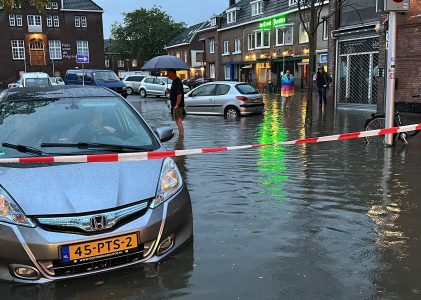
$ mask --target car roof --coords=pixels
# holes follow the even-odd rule
[[[92,86],[70,85],[64,86],[33,87],[15,88],[9,88],[6,92],[6,94],[2,101],[8,101],[6,102],[33,100],[37,99],[42,100],[48,99],[69,98],[97,97],[114,97],[118,96],[113,92],[108,89],[102,87]]]
[[[103,69],[71,69],[67,70],[67,73],[70,72],[80,72],[78,71],[83,72],[81,71],[86,72],[92,72],[105,71],[114,72],[113,70]]]
[[[210,82],[207,82],[204,84],[200,86],[212,84],[227,84],[233,86],[241,84],[245,84],[249,85],[249,84],[245,82],[231,81],[214,81]]]

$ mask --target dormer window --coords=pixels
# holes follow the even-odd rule
[[[226,11],[227,20],[227,24],[229,24],[233,23],[237,21],[236,19],[237,15],[237,11],[241,9],[239,7],[235,7],[235,8],[230,9]]]
[[[251,4],[251,10],[252,16],[256,16],[262,14],[263,14],[263,0],[255,0],[257,1],[253,1],[249,4]]]
[[[217,24],[217,22],[216,17],[212,17],[210,20],[210,23],[212,27],[216,26]]]

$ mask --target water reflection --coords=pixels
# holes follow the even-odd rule
[[[260,183],[265,187],[261,193],[264,194],[269,195],[280,200],[284,199],[285,195],[283,190],[284,182],[289,178],[286,174],[287,168],[285,164],[285,148],[280,146],[273,147],[263,147],[259,149],[259,154],[258,169],[263,181]],[[265,112],[263,120],[259,126],[258,135],[258,143],[263,144],[286,141],[287,136],[287,130],[282,126],[283,121],[282,112],[280,108],[279,98],[271,98],[267,97],[264,99],[265,107]],[[285,109],[286,104],[282,103],[282,109]]]

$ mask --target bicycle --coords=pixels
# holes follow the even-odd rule
[[[370,118],[367,119],[364,126],[364,130],[366,131],[384,129],[386,124],[385,123],[385,114],[381,114],[373,113]],[[394,134],[394,139],[393,137],[394,144],[398,140],[402,141],[404,144],[408,144],[407,138],[417,135],[420,131],[414,130],[415,131],[402,132]],[[367,144],[372,143],[384,143],[384,136],[373,136],[371,137],[365,137],[366,142]],[[398,111],[395,111],[394,116],[394,126],[399,127],[403,126],[402,120],[400,115]],[[421,97],[421,93],[420,95],[416,95],[412,96],[413,98],[417,97]]]

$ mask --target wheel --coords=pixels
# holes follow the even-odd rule
[[[240,117],[240,113],[238,109],[235,107],[234,107],[231,106],[226,108],[224,114],[225,118],[230,119],[238,119]]]
[[[365,131],[377,130],[386,128],[385,127],[385,117],[383,116],[377,116],[367,120],[367,121],[365,125]],[[373,136],[371,137],[367,137],[365,138],[367,143],[381,144],[384,143],[384,136]]]
[[[132,88],[131,87],[127,87],[127,94],[129,95],[133,95],[134,92]]]
[[[145,98],[147,95],[146,90],[142,89],[140,89],[139,93],[142,98]]]

